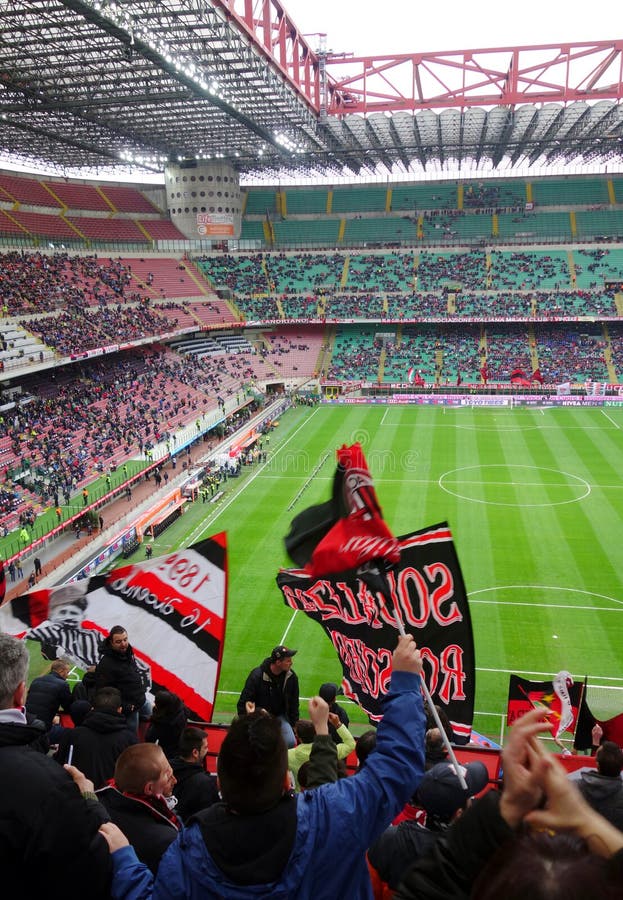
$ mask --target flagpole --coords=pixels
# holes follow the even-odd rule
[[[462,769],[459,764],[451,744],[444,728],[442,724],[437,710],[433,702],[428,688],[422,674],[421,679],[422,690],[437,727],[440,731],[444,745],[447,751],[460,784],[464,790],[468,790],[468,786],[462,773]],[[407,636],[400,616],[396,615],[396,619],[400,636]]]

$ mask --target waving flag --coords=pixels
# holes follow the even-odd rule
[[[127,630],[130,642],[144,671],[150,673],[152,691],[165,688],[177,694],[196,718],[210,722],[217,688],[225,633],[227,597],[227,555],[225,534],[221,533],[170,554],[118,568],[109,573],[47,590],[34,590],[0,606],[0,628],[6,632],[41,643],[41,652],[48,658],[67,657],[83,668],[98,661],[99,644],[113,625],[120,624]]]
[[[342,665],[344,691],[375,720],[381,718],[381,698],[386,691],[391,672],[391,658],[400,626],[415,637],[424,661],[425,676],[432,699],[448,713],[458,742],[469,741],[475,698],[475,664],[471,620],[461,571],[447,522],[395,539],[382,517],[372,481],[360,445],[338,450],[338,464],[332,501],[305,511],[294,519],[285,546],[300,570],[281,570],[276,578],[287,606],[302,611],[321,625],[335,647]],[[321,523],[315,533],[313,523]]]
[[[564,731],[574,734],[584,688],[583,683],[576,683],[568,671],[560,671],[550,681],[534,682],[515,675],[510,675],[507,715],[507,722],[509,726],[531,709],[546,706],[551,712],[550,730],[554,739],[560,739]]]
[[[342,446],[337,452],[338,463],[333,484],[333,497],[327,503],[308,508],[292,520],[290,531],[285,540],[286,550],[295,563],[305,567],[309,574],[328,574],[359,566],[374,559],[382,559],[394,564],[399,558],[398,543],[383,520],[370,473],[360,444],[356,443],[349,447]]]

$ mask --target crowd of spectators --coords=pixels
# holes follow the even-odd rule
[[[576,326],[569,329],[546,326],[539,330],[539,361],[541,372],[546,381],[557,383],[565,382],[580,383],[587,381],[609,382],[608,371],[604,353],[606,344],[600,327],[590,324],[585,324],[580,331]]]
[[[132,276],[131,265],[118,259],[101,260],[95,255],[71,255],[60,252],[48,253],[22,251],[2,253],[2,270],[0,274],[0,294],[5,315],[14,316],[50,312],[69,307],[80,309],[118,304],[120,300],[135,303],[144,298],[140,291],[131,288]]]
[[[155,338],[168,331],[168,321],[162,316],[143,305],[119,305],[96,311],[73,307],[69,303],[69,308],[61,313],[43,318],[34,317],[20,322],[20,326],[31,331],[62,356],[71,357],[92,349],[123,343],[134,342],[149,337]]]
[[[619,897],[623,872],[622,749],[593,728],[593,756],[579,772],[569,774],[562,760],[548,753],[541,739],[551,729],[550,712],[542,707],[527,712],[507,731],[497,776],[490,775],[485,762],[461,760],[447,716],[432,722],[422,700],[422,658],[411,635],[397,638],[380,723],[354,740],[321,690],[307,702],[309,720],[297,719],[295,745],[288,753],[279,714],[248,701],[230,723],[215,755],[218,782],[205,766],[211,735],[187,723],[182,699],[167,691],[168,724],[165,742],[153,715],[145,740],[131,724],[118,687],[101,683],[90,700],[69,691],[67,659],[54,660],[50,671],[28,685],[29,654],[25,642],[0,633],[0,745],[3,754],[2,785],[7,824],[1,831],[6,848],[5,877],[16,878],[28,867],[28,885],[39,893],[67,865],[80,886],[93,878],[92,896],[191,897],[224,896],[247,898],[272,895],[300,900],[346,896],[363,900],[433,900],[440,897],[569,900],[596,896],[608,900]],[[338,762],[352,754],[354,745],[358,764],[353,775]],[[75,728],[59,724],[53,713],[69,709]],[[292,777],[294,755],[301,750],[309,757]],[[32,712],[35,699],[44,700],[45,721]],[[112,633],[128,635],[119,624]],[[78,892],[65,884],[68,898]]]
[[[17,472],[30,472],[33,481],[48,499],[72,491],[96,469],[103,472],[111,460],[147,450],[155,443],[164,439],[171,428],[192,421],[217,405],[217,398],[240,390],[242,379],[234,381],[225,367],[211,360],[154,350],[143,352],[125,352],[82,363],[78,373],[65,374],[57,371],[44,380],[32,380],[29,386],[31,400],[6,414],[0,422],[0,438],[7,437],[10,453],[4,454],[4,481],[11,483]]]

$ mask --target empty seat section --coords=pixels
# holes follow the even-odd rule
[[[278,221],[273,224],[276,245],[280,246],[293,245],[335,245],[338,240],[340,221],[336,219],[297,220],[289,218],[284,221]]]
[[[546,178],[531,181],[533,201],[540,206],[575,205],[603,203],[609,203],[607,179],[603,178],[576,178]]]
[[[384,211],[386,207],[387,191],[386,187],[343,187],[333,189],[332,213],[367,212]]]
[[[186,240],[186,237],[170,220],[161,218],[162,219],[143,219],[139,220],[142,227],[149,235],[154,240]]]
[[[17,210],[9,214],[16,220],[33,236],[41,235],[51,238],[55,238],[71,240],[75,241],[80,240],[80,235],[59,215],[30,212],[21,210]]]
[[[38,180],[0,173],[0,199],[8,199],[19,202],[25,205],[56,208],[60,205]]]
[[[271,215],[277,212],[276,190],[259,190],[249,190],[247,193],[247,198],[244,210],[245,215],[265,215],[268,211]]]
[[[109,199],[116,210],[122,212],[139,214],[161,212],[143,193],[136,189],[131,187],[110,185],[105,185],[101,189],[105,196]]]
[[[326,188],[320,188],[307,190],[303,189],[289,188],[285,191],[286,202],[286,213],[288,216],[300,214],[326,214],[328,193]]]
[[[67,216],[67,218],[87,239],[109,243],[129,242],[134,243],[148,243],[148,239],[133,220],[118,218],[104,218]]]

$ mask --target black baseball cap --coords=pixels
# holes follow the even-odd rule
[[[425,773],[416,791],[415,802],[429,814],[444,820],[449,821],[456,811],[464,807],[469,797],[473,796],[483,791],[489,780],[488,772],[486,767],[481,761],[473,761],[461,767],[461,771],[467,786],[467,791],[461,785],[453,764],[446,762],[438,763]]]
[[[272,651],[271,656],[271,661],[274,662],[280,661],[284,659],[293,657],[297,652],[297,650],[290,649],[282,645],[280,645],[275,647]]]

